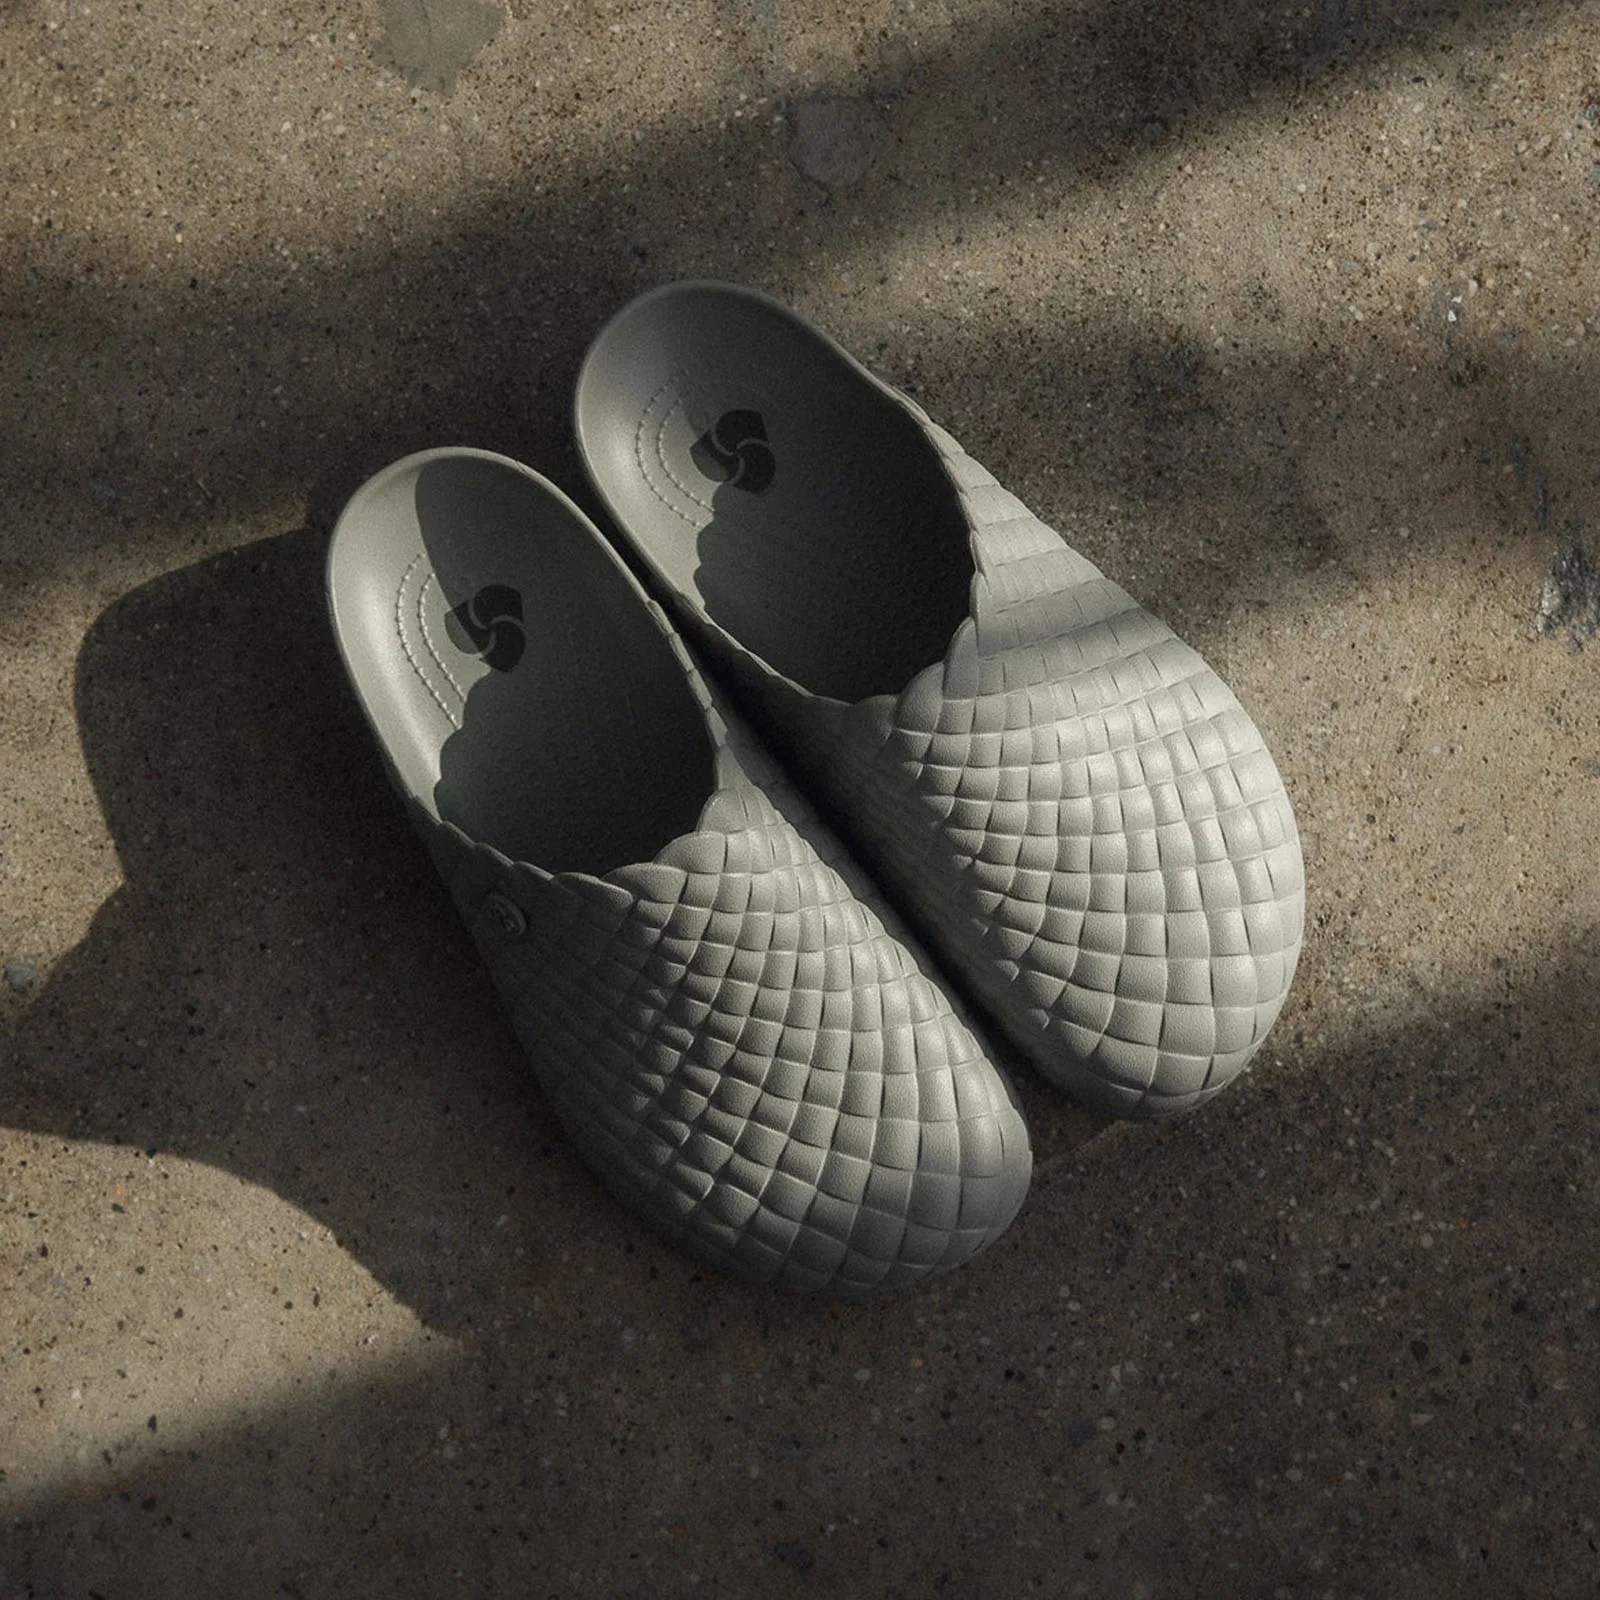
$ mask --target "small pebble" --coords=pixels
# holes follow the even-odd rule
[[[8,988],[15,993],[26,993],[33,987],[37,976],[37,968],[31,963],[18,961],[5,963],[3,972],[4,980]]]

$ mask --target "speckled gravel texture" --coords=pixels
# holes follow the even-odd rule
[[[597,3],[15,0],[0,15],[0,1063],[0,1596],[10,1597],[865,1596],[1591,1596],[1600,1590],[1600,647],[1591,638],[1600,507],[1600,14],[1581,4],[984,0]],[[925,1290],[850,1310],[769,1297],[711,1278],[637,1230],[583,1172],[526,1075],[509,1028],[385,782],[332,655],[319,569],[332,516],[363,476],[408,449],[465,442],[508,451],[580,491],[566,410],[577,358],[598,322],[638,289],[687,273],[743,279],[791,301],[918,399],[1003,481],[1204,652],[1252,710],[1277,755],[1306,832],[1311,914],[1299,982],[1270,1046],[1219,1102],[1177,1127],[1104,1127],[1025,1080],[1040,1169],[1024,1215],[991,1256]]]

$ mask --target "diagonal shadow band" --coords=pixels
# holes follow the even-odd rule
[[[1018,329],[982,318],[941,336],[941,366],[911,385],[966,446],[1102,565],[1135,555],[1170,570],[1159,588],[1142,590],[1114,565],[1107,569],[1161,612],[1183,599],[1199,614],[1272,598],[1337,556],[1361,566],[1386,561],[1396,525],[1409,525],[1413,553],[1457,551],[1466,530],[1483,522],[1538,538],[1541,565],[1553,534],[1590,514],[1600,426],[1600,373],[1589,350],[1535,352],[1470,329],[1444,337],[1422,327],[1403,340],[1367,342],[1358,354],[1287,349],[1230,360],[1168,335],[1062,322],[1026,329],[1027,356],[996,381],[994,355]],[[621,282],[594,277],[558,333],[526,337],[546,363],[532,369],[506,331],[467,330],[433,361],[391,330],[410,365],[367,414],[362,396],[342,399],[339,360],[303,373],[301,399],[329,413],[315,439],[293,429],[254,439],[246,426],[208,452],[193,447],[182,411],[155,421],[136,447],[118,432],[94,473],[52,482],[53,503],[84,495],[76,521],[53,530],[19,571],[34,581],[83,557],[151,534],[251,515],[258,501],[302,500],[313,477],[311,520],[325,527],[342,499],[371,471],[416,446],[459,438],[527,460],[586,501],[566,418],[569,384],[587,335],[626,294]],[[0,588],[0,614],[24,597],[27,583]],[[19,478],[19,522],[28,522],[31,475]],[[1207,542],[1227,544],[1226,567],[1206,552]],[[414,306],[437,292],[417,285]]]
[[[783,294],[799,286],[792,271],[753,263],[799,261],[812,253],[814,225],[799,213],[779,143],[750,123],[690,119],[654,130],[626,165],[598,152],[527,193],[509,180],[468,194],[433,238],[416,238],[391,254],[343,239],[328,262],[280,283],[269,259],[241,258],[215,283],[98,259],[58,269],[16,243],[5,252],[6,380],[0,396],[0,452],[23,491],[20,522],[35,520],[26,485],[48,486],[51,534],[27,560],[35,574],[167,529],[251,514],[299,492],[309,469],[348,488],[383,461],[421,443],[460,438],[527,456],[571,484],[577,477],[565,440],[568,380],[588,332],[639,286],[682,270],[752,277]],[[1027,162],[1059,184],[1107,179],[1143,155],[1155,124],[1180,138],[1273,94],[1289,96],[1392,54],[1499,24],[1509,4],[1273,5],[1244,16],[1217,0],[1189,0],[1173,14],[1099,5],[1021,16],[932,51],[913,66],[902,92],[950,119],[955,146],[940,167],[878,173],[844,234],[853,252],[892,242],[986,175],[998,197],[1007,171]],[[1160,368],[1171,352],[1146,330],[1031,329],[1051,354],[1033,371],[1074,375],[1064,393],[1110,393],[1172,452],[1186,448],[1136,374]],[[1243,411],[1271,417],[1306,392],[1340,386],[1355,357],[1268,351],[1258,369],[1230,375]],[[1592,363],[1581,354],[1538,361],[1517,350],[1486,348],[1472,356],[1486,392],[1592,393]],[[1273,481],[1317,475],[1325,455],[1326,429],[1253,439]],[[972,349],[950,376],[971,391],[1016,328],[979,323]],[[1421,415],[1448,409],[1459,370],[1443,357],[1417,375]],[[1556,455],[1590,434],[1552,407],[1547,440],[1538,421],[1521,427],[1537,456]],[[686,222],[660,260],[641,255],[642,211],[682,210]],[[1433,440],[1422,423],[1400,433],[1402,475],[1416,472]],[[1102,481],[1101,451],[1087,450],[1073,465],[1087,489]],[[1372,362],[1402,371],[1415,352],[1379,346]],[[1270,496],[1245,505],[1240,521],[1270,509]],[[1111,463],[1112,487],[1142,492]],[[1390,421],[1364,442],[1393,442]]]

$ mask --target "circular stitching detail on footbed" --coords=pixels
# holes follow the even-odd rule
[[[646,427],[658,402],[685,374],[673,374],[647,401],[634,433],[634,452],[641,479],[649,491],[674,515],[697,531],[700,525],[694,518],[672,502],[654,480],[644,444]],[[691,502],[709,512],[713,509],[710,504],[683,490]],[[669,481],[676,485],[676,481],[663,459],[661,464]],[[656,437],[656,454],[660,456],[660,428]]]
[[[461,722],[445,701],[413,649],[406,631],[406,609],[407,589],[417,568],[426,558],[419,553],[402,573],[396,596],[394,619],[397,639],[412,669],[451,724],[459,730]],[[426,580],[422,586],[425,593]]]
[[[680,392],[674,398],[672,403],[659,416],[654,435],[655,454],[667,479],[690,502],[715,515],[715,507],[713,501],[698,494],[677,476],[667,455],[664,445],[664,436],[668,425],[677,414],[686,410],[688,399]],[[658,391],[657,399],[663,391]]]
[[[424,577],[416,602],[419,629],[430,654],[452,689],[464,704],[468,694],[455,678],[434,641],[427,624],[425,613],[425,602],[430,588],[437,585],[436,575],[430,572]]]

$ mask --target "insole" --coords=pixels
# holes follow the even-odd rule
[[[600,335],[585,364],[576,401],[580,440],[597,484],[648,560],[742,644],[810,691],[849,700],[903,689],[916,672],[942,658],[955,629],[967,614],[971,563],[961,506],[933,448],[914,420],[823,339],[768,301],[716,284],[683,284],[635,302]]]
[[[694,827],[712,787],[712,755],[704,721],[671,648],[618,561],[565,498],[514,464],[479,452],[449,451],[408,458],[371,482],[342,517],[330,560],[330,590],[340,640],[370,717],[403,786],[472,838],[544,869],[596,872],[650,858],[670,840]]]

